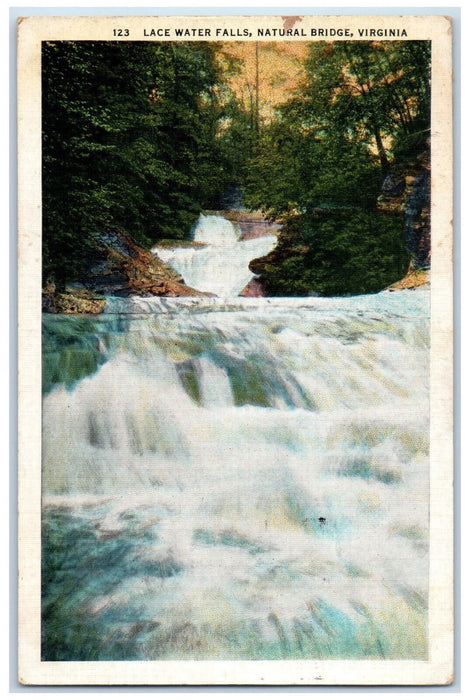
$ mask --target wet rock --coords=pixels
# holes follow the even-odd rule
[[[67,289],[61,293],[56,291],[55,285],[49,283],[44,287],[42,298],[42,311],[48,313],[75,314],[97,314],[103,312],[106,301],[103,297],[83,288]]]
[[[264,289],[263,285],[261,281],[255,278],[253,278],[244,288],[240,293],[239,296],[244,297],[259,298],[265,296]]]
[[[52,283],[46,284],[43,290],[43,311],[51,313],[84,313],[97,314],[104,310],[106,296],[118,296],[125,297],[135,295],[147,297],[156,296],[209,296],[185,285],[180,275],[161,261],[150,251],[139,246],[124,232],[116,230],[106,230],[99,240],[101,253],[93,262],[86,273],[77,281],[67,286],[65,290],[58,291]]]

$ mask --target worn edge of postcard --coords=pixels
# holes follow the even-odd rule
[[[18,269],[19,291],[18,324],[19,362],[19,453],[18,457],[19,569],[19,682],[29,685],[378,685],[420,685],[451,684],[453,677],[453,378],[452,183],[452,19],[442,16],[308,16],[300,17],[261,16],[215,17],[96,17],[27,17],[18,19]],[[214,39],[257,41],[257,27],[285,28],[287,22],[306,31],[302,41],[360,39],[358,28],[368,30],[361,38],[371,39],[370,30],[376,29],[375,40],[388,39],[386,28],[403,28],[407,39],[432,40],[431,220],[432,224],[431,346],[430,565],[429,610],[429,652],[427,661],[308,660],[304,661],[214,661],[42,662],[40,657],[41,453],[41,40],[116,40],[116,28],[129,28],[122,40],[148,40],[151,27],[169,30],[149,40],[177,41],[174,28],[211,28]],[[321,27],[327,31],[326,36],[312,36],[310,30]],[[216,28],[228,31],[223,36],[215,35]],[[281,40],[300,40],[298,35]]]

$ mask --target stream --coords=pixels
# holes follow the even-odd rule
[[[194,239],[206,246],[154,251],[181,274],[188,285],[217,296],[209,297],[108,299],[104,314],[94,317],[44,315],[43,489],[43,660],[260,659],[317,658],[426,658],[426,611],[428,590],[429,292],[421,289],[346,298],[244,298],[236,296],[251,278],[248,261],[266,253],[276,244],[272,235],[242,242],[234,225],[218,216],[201,219]]]

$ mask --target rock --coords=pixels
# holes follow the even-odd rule
[[[396,197],[401,195],[404,191],[406,186],[406,182],[405,178],[401,175],[395,176],[391,173],[388,173],[384,180],[382,184],[382,192],[385,196],[390,197]]]
[[[66,291],[62,293],[56,292],[54,285],[48,284],[43,291],[42,306],[43,312],[50,313],[73,314],[97,314],[103,311],[106,302],[104,298],[91,292],[86,289],[79,289]]]
[[[382,185],[382,193],[378,202],[379,208],[385,211],[395,212],[400,211],[405,213],[406,225],[404,233],[406,246],[410,256],[410,262],[413,270],[426,270],[430,267],[431,247],[430,202],[430,165],[429,152],[425,151],[418,155],[414,161],[397,167],[395,171],[387,174]]]
[[[430,221],[430,174],[428,170],[424,170],[415,177],[410,195],[405,205],[406,222],[405,239],[407,249],[411,256],[411,262],[414,269],[427,269],[430,265],[431,244]]]
[[[401,280],[388,287],[386,291],[392,291],[390,292],[406,289],[412,289],[424,286],[429,286],[429,270],[425,270],[421,269],[417,270],[411,265],[405,277]]]
[[[127,296],[136,295],[148,297],[153,296],[211,296],[185,285],[180,275],[157,258],[152,252],[137,245],[128,235],[121,231],[107,229],[99,238],[100,254],[87,271],[80,279],[68,285],[64,291],[58,292],[53,284],[47,283],[43,290],[43,311],[51,313],[100,313],[104,310],[106,296]]]
[[[239,296],[244,297],[257,298],[265,297],[263,285],[261,281],[255,278],[253,278],[244,288],[239,294]]]
[[[261,211],[249,211],[245,209],[231,209],[227,210],[213,210],[206,212],[208,214],[222,216],[238,226],[240,230],[240,240],[246,240],[261,237],[271,234],[277,235],[281,226],[280,222],[267,219]]]
[[[241,240],[247,240],[262,237],[271,234],[277,235],[280,227],[279,223],[265,220],[260,221],[258,220],[246,217],[238,220],[238,224],[241,230]]]

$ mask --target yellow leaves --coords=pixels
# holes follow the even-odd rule
[[[249,109],[254,96],[256,85],[256,64],[258,60],[259,98],[260,116],[266,120],[273,119],[275,106],[288,100],[299,86],[305,75],[303,63],[308,53],[308,44],[304,42],[231,42],[223,45],[219,55],[220,60],[227,66],[230,58],[240,63],[240,70],[237,75],[227,76],[227,83],[238,99],[243,103],[244,107]]]

